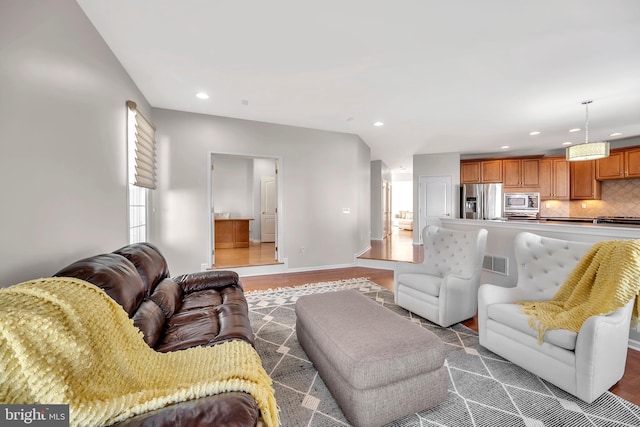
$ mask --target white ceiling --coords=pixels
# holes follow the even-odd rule
[[[563,141],[584,142],[585,109],[582,100],[594,99],[589,109],[589,141],[640,136],[640,0],[540,0],[534,1],[492,0],[418,0],[226,1],[204,0],[76,0],[153,107],[178,110],[357,134],[371,147],[372,160],[383,160],[392,170],[404,166],[410,169],[412,154],[450,152],[472,154],[505,152],[517,154],[562,148]],[[203,91],[211,95],[209,100],[197,100],[194,93]],[[608,137],[613,132],[623,132],[622,137]],[[375,120],[386,123],[381,127],[373,127]],[[541,135],[529,136],[530,131],[540,131]],[[567,132],[578,126],[582,132]]]

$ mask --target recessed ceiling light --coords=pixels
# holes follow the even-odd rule
[[[574,129],[570,129],[569,132],[577,132],[581,130],[581,128],[572,128]]]
[[[528,134],[531,136],[539,135],[542,132],[538,131],[533,131]]]
[[[384,123],[380,121],[376,121],[373,125],[377,127],[383,126],[384,124]]]
[[[500,149],[507,149],[511,147],[509,145],[505,145],[500,147],[502,148]]]
[[[615,133],[611,133],[609,136],[613,137],[618,136],[620,136],[624,134],[620,132],[613,132]]]
[[[564,142],[561,144],[565,146],[568,145],[572,145],[572,142],[568,141]]]
[[[204,100],[209,99],[209,95],[203,92],[199,92],[194,95],[198,98]]]

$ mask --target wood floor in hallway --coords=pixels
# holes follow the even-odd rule
[[[412,231],[394,228],[391,236],[382,240],[371,241],[371,248],[358,257],[363,259],[386,260],[416,262],[422,262],[422,245],[413,245],[412,240]],[[251,243],[249,247],[245,248],[217,248],[215,251],[215,263],[214,268],[218,269],[223,268],[227,268],[278,264],[275,255],[275,243]]]

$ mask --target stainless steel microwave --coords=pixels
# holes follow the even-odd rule
[[[539,205],[540,197],[539,193],[504,193],[504,210],[505,214],[530,215],[539,213]]]

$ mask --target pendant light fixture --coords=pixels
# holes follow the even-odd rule
[[[588,106],[593,100],[587,100],[582,102],[586,109],[585,132],[585,143],[574,145],[566,148],[566,159],[569,161],[578,161],[591,160],[608,157],[610,149],[609,142],[604,141],[600,142],[589,142],[588,127],[589,116],[588,115]]]

